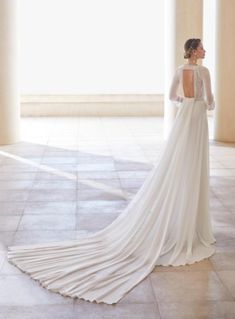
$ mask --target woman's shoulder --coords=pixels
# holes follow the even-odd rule
[[[209,70],[206,66],[202,65],[200,65],[199,70],[200,70],[200,74],[205,76],[209,76],[210,75],[210,71]]]
[[[176,70],[180,70],[184,68],[185,64],[183,64],[179,65],[176,69]]]
[[[183,63],[181,66],[180,64],[177,68],[176,66],[175,73],[176,74],[179,76],[184,67]]]
[[[209,72],[209,70],[206,66],[202,65],[199,65],[199,66],[201,70]]]

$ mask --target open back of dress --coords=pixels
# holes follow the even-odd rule
[[[194,94],[195,89],[194,80],[194,70],[188,69],[184,69],[182,72],[182,83],[183,87],[184,97],[192,98],[195,97],[195,92]]]
[[[175,266],[189,264],[199,261],[212,255],[216,249],[211,245],[215,240],[212,233],[208,204],[209,182],[208,141],[207,104],[201,95],[203,91],[203,80],[200,76],[199,69],[183,67],[177,69],[170,93],[181,104],[172,129],[161,156],[159,163],[153,169],[138,192],[126,208],[112,224],[97,233],[81,237],[74,241],[9,247],[9,261],[38,281],[48,289],[66,296],[76,297],[90,301],[103,302],[110,304],[118,302],[124,295],[142,280],[158,265],[171,265]],[[178,97],[177,92],[180,83],[183,83],[184,97]]]
[[[211,91],[211,86],[210,75],[208,69],[202,66],[198,65],[192,65],[186,64],[179,67],[176,71],[171,85],[170,92],[170,100],[177,102],[182,102],[183,98],[194,98],[197,100],[204,100],[207,109],[214,109],[215,105],[214,104],[214,100],[213,95]]]

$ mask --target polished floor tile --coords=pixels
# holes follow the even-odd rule
[[[57,229],[55,230],[54,228],[49,230],[44,230],[41,226],[40,230],[18,230],[17,233],[12,236],[11,243],[13,245],[26,245],[30,242],[32,244],[37,244],[51,242],[58,242],[77,239],[77,236],[78,232],[74,229],[65,230]]]
[[[11,215],[10,218],[6,215],[0,215],[0,231],[16,231],[20,222],[21,218],[21,215]]]
[[[221,271],[217,271],[217,273],[219,277],[223,283],[224,285],[232,296],[233,300],[235,299],[235,270],[219,270]]]
[[[75,215],[73,214],[67,214],[45,215],[38,215],[34,214],[36,215],[24,215],[21,220],[19,226],[19,230],[74,230],[75,228],[76,221],[75,220]]]
[[[203,301],[199,302],[193,301],[195,302],[171,302],[173,303],[165,302],[159,302],[159,308],[160,314],[162,319],[235,319],[235,301]]]
[[[79,179],[78,183],[77,181],[77,186],[78,190],[91,189],[89,190],[96,189],[104,189],[117,188],[121,188],[121,184],[119,179],[118,178],[110,179],[98,179],[90,178],[88,179]]]
[[[97,231],[107,226],[116,219],[119,214],[96,213],[95,213],[78,213],[77,216],[77,229],[80,230]]]
[[[124,210],[128,203],[124,200],[92,200],[90,201],[78,201],[78,213],[110,213],[108,214],[116,213],[120,213]]]
[[[231,270],[235,271],[235,250],[232,252],[227,252],[214,254],[210,259],[212,265],[215,270]]]
[[[59,202],[51,201],[53,202],[47,201],[39,201],[29,202],[29,201],[25,204],[24,213],[25,214],[41,214],[45,215],[49,214],[68,214],[68,215],[76,213],[77,203],[76,201],[67,201]]]
[[[117,319],[161,319],[157,305],[154,303],[130,303],[126,304],[122,303],[116,305],[92,304],[83,303],[79,303],[74,305],[74,310],[78,317],[89,319],[101,319],[99,318],[110,319],[108,318]]]
[[[29,280],[28,275],[22,274],[24,275],[4,275],[0,276],[0,306],[4,305],[5,306],[19,306],[47,304],[72,304],[72,299],[63,297],[58,294],[50,292],[47,290],[42,288],[37,282],[33,280]]]
[[[22,214],[24,210],[26,203],[23,201],[18,201],[20,202],[14,201],[16,202],[0,202],[0,215],[15,215]]]
[[[213,228],[215,239],[216,237],[216,249],[218,253],[221,252],[234,252],[235,250],[235,234],[234,227],[215,227]]]
[[[33,185],[33,180],[28,180],[30,181],[24,180],[21,181],[17,180],[12,180],[8,181],[0,181],[0,190],[24,190],[31,189]]]
[[[58,180],[45,180],[35,180],[32,186],[32,189],[35,190],[48,190],[71,189],[75,189],[77,188],[77,184],[76,181],[70,180],[62,180],[64,181]]]
[[[3,253],[1,252],[6,252],[9,245],[10,246],[13,242],[15,234],[15,231],[0,231],[0,252]]]
[[[29,196],[30,192],[30,190],[14,190],[10,189],[12,190],[0,190],[0,202],[14,202],[23,201],[23,202],[27,200]]]
[[[108,190],[107,191],[102,189],[102,183],[100,186],[101,189],[85,189],[83,190],[81,189],[77,191],[77,197],[79,201],[90,201],[94,200],[94,201],[98,200],[102,200],[106,201],[111,200],[109,201],[120,200],[125,199],[125,197],[122,190],[120,189],[112,189],[112,188]]]
[[[38,319],[49,319],[53,318],[60,319],[78,319],[77,315],[73,308],[73,305],[38,305],[26,306],[21,305],[17,306],[1,306],[0,313],[0,319],[33,319],[31,318]]]
[[[186,272],[188,271],[180,272],[155,272],[149,275],[153,286],[154,291],[157,301],[172,302],[185,302],[202,301],[209,300],[207,301],[218,300],[226,300],[230,301],[233,300],[231,293],[225,288],[217,274],[213,271],[196,271]]]
[[[28,201],[61,201],[59,202],[68,201],[74,201],[77,199],[76,190],[77,189],[64,189],[56,188],[51,190],[41,189],[38,190],[34,189],[29,193],[28,197]],[[1,197],[1,192],[0,195]]]

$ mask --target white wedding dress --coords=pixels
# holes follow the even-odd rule
[[[54,243],[18,246],[9,247],[8,257],[10,262],[39,282],[44,287],[65,296],[75,297],[90,301],[103,302],[109,304],[117,303],[122,297],[149,274],[157,265],[174,266],[192,264],[210,256],[214,253],[215,247],[211,244],[216,241],[212,233],[211,220],[209,212],[209,170],[207,109],[214,109],[214,102],[210,84],[210,77],[208,69],[202,66],[185,64],[178,67],[172,82],[170,93],[170,99],[176,103],[179,109],[158,165],[152,170],[142,186],[126,208],[112,224],[96,233],[81,237],[76,240]],[[184,85],[185,76],[194,93],[192,97],[178,96],[178,89],[184,91]]]

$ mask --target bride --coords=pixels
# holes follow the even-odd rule
[[[203,59],[206,54],[200,39],[188,39],[184,46],[187,63],[178,67],[173,78],[170,90],[170,99],[179,107],[178,112],[158,165],[152,170],[142,186],[126,208],[115,221],[101,231],[81,237],[76,240],[54,243],[9,247],[8,258],[10,262],[39,282],[44,287],[65,296],[77,297],[89,301],[103,302],[109,304],[117,303],[123,296],[147,276],[157,265],[170,266],[176,266],[190,264],[209,257],[215,252],[214,242],[209,211],[209,166],[207,109],[214,109],[214,103],[213,96],[211,92],[210,75],[207,68],[197,64],[197,59]]]

